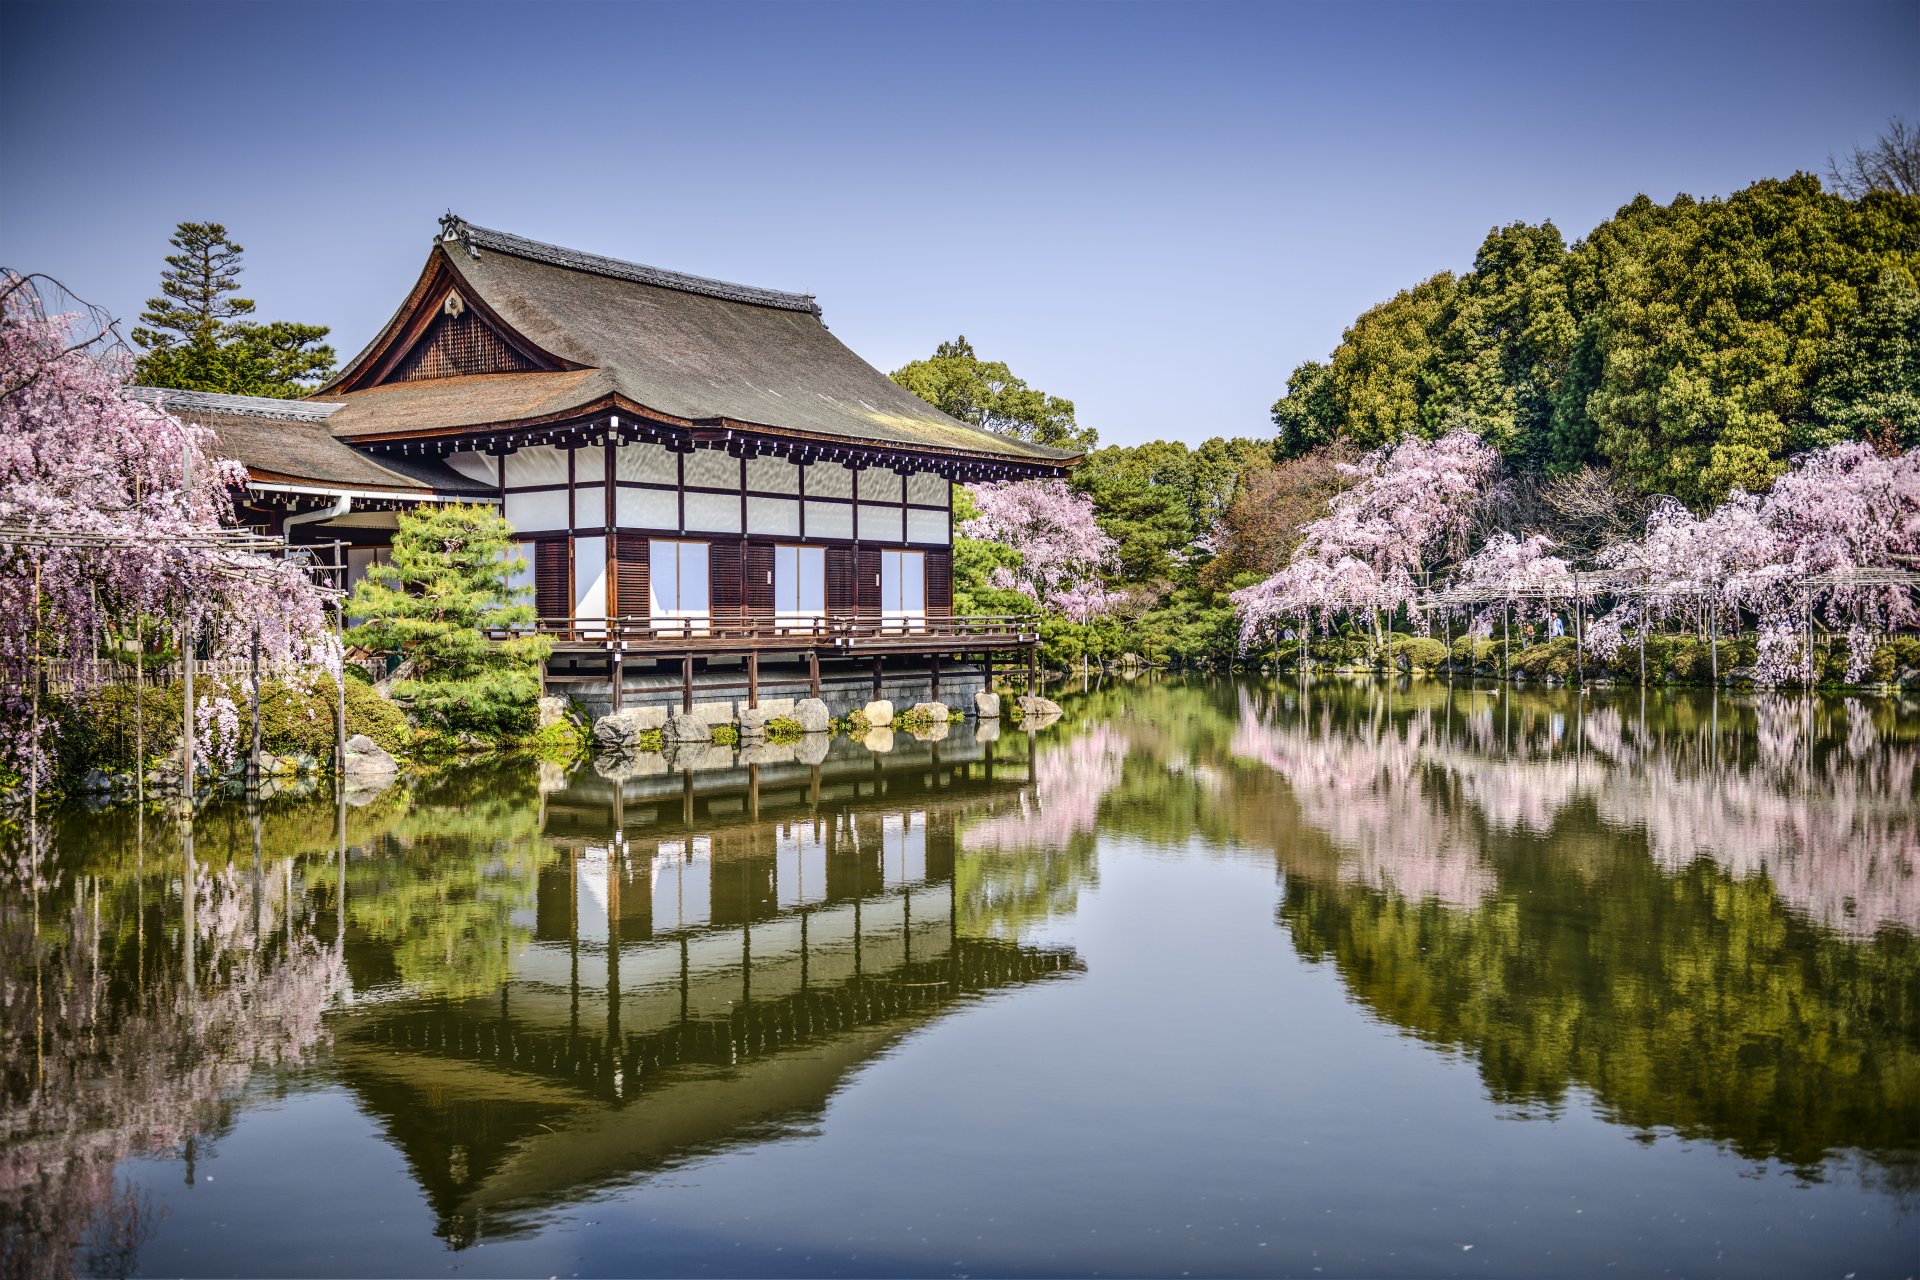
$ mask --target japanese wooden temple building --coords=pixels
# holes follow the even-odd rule
[[[978,687],[995,654],[1029,663],[1038,637],[1015,619],[952,617],[953,484],[1063,475],[1075,457],[961,424],[893,383],[832,336],[813,297],[710,280],[569,250],[472,225],[448,214],[413,289],[374,340],[311,398],[299,402],[163,390],[142,393],[219,434],[221,452],[248,467],[241,518],[298,546],[342,546],[349,583],[387,553],[398,512],[426,502],[498,504],[518,537],[542,630],[556,640],[548,677],[596,706],[816,693],[840,711],[875,697],[953,696]]]

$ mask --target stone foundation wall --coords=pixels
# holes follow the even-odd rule
[[[744,667],[731,666],[694,673],[694,714],[712,724],[732,724],[747,704]],[[682,705],[682,682],[678,671],[628,670],[622,683],[624,707],[662,706],[677,711]],[[822,668],[820,696],[836,718],[861,709],[874,698],[872,673]],[[938,700],[971,716],[974,710],[974,695],[985,688],[984,671],[977,665],[943,665],[940,676]],[[762,664],[758,704],[793,703],[810,695],[809,681],[803,669]],[[885,670],[878,694],[901,710],[934,698],[930,673],[925,670]],[[554,681],[548,692],[567,695],[580,702],[592,719],[609,714],[613,704],[611,680],[602,666],[594,678]],[[563,669],[549,674],[570,674]]]

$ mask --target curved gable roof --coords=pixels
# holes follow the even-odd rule
[[[484,414],[487,385],[498,379],[506,396],[493,423],[515,422],[529,385],[577,387],[580,409],[610,397],[668,420],[707,426],[735,426],[1056,465],[1078,456],[981,430],[951,418],[894,383],[838,340],[826,327],[811,296],[731,284],[585,254],[465,223],[450,216],[433,253],[467,297],[531,348],[578,370],[597,370],[605,378],[577,378],[558,373],[479,375],[463,379],[462,413],[438,427],[456,430]],[[437,429],[417,410],[405,424],[386,425],[375,398],[420,407],[437,399],[425,379],[403,398],[394,384],[334,395],[360,411],[342,414],[338,434],[360,436]],[[373,350],[386,348],[420,306],[437,307],[445,296],[432,259],[414,294],[382,334],[322,394],[362,372]]]

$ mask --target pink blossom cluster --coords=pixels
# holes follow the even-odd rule
[[[1847,580],[1872,570],[1902,568],[1920,556],[1920,454],[1882,456],[1863,442],[1835,445],[1803,455],[1763,498],[1737,491],[1715,510],[1698,518],[1675,501],[1662,501],[1650,515],[1644,537],[1602,553],[1601,564],[1614,571],[1608,587],[1621,602],[1596,628],[1612,643],[1622,629],[1697,608],[1755,614],[1761,641],[1755,681],[1768,685],[1807,678],[1809,657],[1804,642],[1804,623],[1809,612],[1829,629],[1848,631],[1851,680],[1860,677],[1880,631],[1920,621],[1910,588],[1896,583]]]
[[[1125,597],[1104,587],[1104,578],[1113,572],[1116,543],[1096,523],[1091,497],[1074,493],[1062,479],[1020,481],[970,487],[979,514],[961,525],[962,536],[1001,543],[1020,555],[1018,567],[996,569],[990,580],[995,587],[1020,591],[1041,605],[1081,624],[1109,611]]]
[[[1243,650],[1287,622],[1313,618],[1323,626],[1341,614],[1397,608],[1412,601],[1424,572],[1464,551],[1475,512],[1495,488],[1500,474],[1498,454],[1474,433],[1458,429],[1433,442],[1410,436],[1344,468],[1360,481],[1333,499],[1327,515],[1304,526],[1304,537],[1289,564],[1264,581],[1233,594]]]
[[[242,653],[257,628],[264,658],[274,666],[333,660],[319,598],[298,566],[211,545],[208,539],[232,519],[231,488],[246,478],[238,464],[213,456],[213,435],[129,396],[124,383],[130,370],[126,357],[67,349],[67,319],[43,315],[33,290],[11,275],[0,281],[6,300],[0,312],[0,761],[25,774],[36,757],[44,770],[54,745],[44,727],[37,731],[25,707],[35,674],[47,662],[63,663],[69,683],[85,691],[105,678],[98,654],[132,639],[136,615],[149,619],[147,634],[164,625],[176,646],[181,637],[198,637],[219,655]]]
[[[199,758],[221,774],[230,770],[239,758],[241,750],[241,729],[238,708],[232,699],[223,694],[198,697],[195,715],[196,752]]]

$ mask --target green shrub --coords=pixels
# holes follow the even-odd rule
[[[382,749],[395,754],[404,753],[411,740],[408,720],[401,708],[379,695],[373,687],[349,681],[346,686],[346,735],[364,734],[376,742]],[[329,739],[331,726],[329,717]]]
[[[1411,668],[1431,671],[1443,664],[1448,658],[1448,650],[1440,640],[1424,637],[1407,637],[1391,640],[1389,647],[1390,656],[1397,659],[1405,656]]]
[[[738,728],[732,725],[717,725],[712,730],[712,741],[719,745],[737,745],[740,739]]]
[[[633,747],[640,752],[659,752],[663,750],[664,742],[663,730],[657,728],[643,730],[636,734]]]
[[[777,744],[793,743],[799,740],[803,734],[802,727],[798,721],[789,717],[775,717],[767,722],[765,727],[768,741]]]
[[[1477,639],[1464,634],[1453,642],[1451,654],[1453,662],[1477,666],[1499,661],[1500,643],[1491,639]]]

